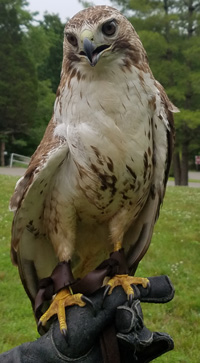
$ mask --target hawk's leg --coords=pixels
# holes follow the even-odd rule
[[[54,315],[56,314],[58,317],[61,332],[66,336],[67,328],[65,311],[65,307],[75,305],[82,307],[86,304],[83,300],[86,298],[81,294],[73,294],[70,288],[65,288],[63,289],[57,293],[51,304],[49,308],[41,317],[39,321],[39,324],[45,325],[48,320]]]
[[[49,197],[46,201],[45,210],[45,218],[47,231],[52,244],[59,261],[60,261],[50,276],[51,281],[53,281],[53,292],[55,295],[50,306],[46,312],[40,317],[39,322],[43,327],[53,315],[57,315],[61,332],[66,335],[67,328],[65,312],[65,308],[69,306],[76,305],[83,307],[87,302],[91,303],[89,299],[88,299],[80,293],[74,294],[70,287],[75,281],[71,270],[70,261],[74,251],[76,232],[76,212],[73,207],[67,208],[66,203],[67,198],[64,198],[60,190],[60,186],[64,177],[63,178],[62,171],[58,175],[53,189]]]
[[[131,285],[133,284],[136,285],[141,285],[145,288],[147,287],[149,280],[146,278],[137,277],[133,276],[129,276],[128,274],[116,274],[115,276],[108,281],[106,290],[105,291],[105,296],[106,294],[110,295],[115,287],[120,286],[121,286],[127,295],[128,300],[132,299],[134,295],[134,291]],[[116,243],[114,243],[114,252],[118,252],[122,247],[121,241]]]
[[[92,301],[85,296],[78,292],[80,291],[74,290],[78,293],[73,293],[71,286],[75,282],[71,269],[70,262],[64,261],[57,264],[57,265],[50,276],[40,281],[40,288],[36,297],[35,302],[35,312],[36,318],[39,318],[39,325],[45,326],[47,322],[53,315],[57,315],[60,327],[61,332],[66,335],[67,329],[65,312],[65,308],[69,306],[76,305],[83,307],[87,303],[93,307]],[[47,300],[49,300],[52,299],[51,305],[45,313],[41,317],[43,303]],[[53,294],[54,296],[53,300],[52,298]]]

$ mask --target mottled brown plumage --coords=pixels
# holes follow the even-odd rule
[[[29,297],[33,302],[37,291],[37,284],[39,279],[49,276],[58,261],[71,260],[75,277],[81,277],[90,271],[113,251],[113,246],[120,241],[125,249],[129,268],[135,268],[148,249],[156,219],[164,196],[173,148],[174,129],[172,112],[178,111],[169,100],[163,88],[154,78],[148,64],[146,53],[136,32],[128,20],[115,9],[107,6],[96,6],[82,11],[76,15],[67,23],[64,33],[63,60],[61,77],[54,108],[54,112],[43,139],[33,156],[25,174],[17,184],[15,192],[11,200],[11,209],[15,210],[12,233],[12,251],[13,261],[18,264],[21,277]]]

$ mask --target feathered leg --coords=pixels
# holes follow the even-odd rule
[[[131,285],[135,284],[136,285],[141,285],[145,288],[147,287],[149,280],[146,278],[137,277],[133,276],[129,276],[127,272],[127,265],[123,272],[121,268],[120,274],[117,274],[112,278],[108,281],[107,286],[105,291],[105,295],[108,294],[110,295],[115,287],[121,286],[127,295],[128,300],[133,299],[134,291]],[[111,237],[114,247],[114,252],[119,252],[122,248],[122,244],[124,233],[127,229],[127,220],[131,219],[127,218],[130,211],[126,210],[127,209],[122,209],[112,220],[110,224]]]

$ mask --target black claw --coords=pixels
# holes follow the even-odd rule
[[[38,333],[39,331],[40,333],[40,328],[42,327],[42,323],[39,319],[37,326]]]
[[[41,330],[40,332],[41,328],[44,329],[45,332],[45,329],[43,325],[42,324],[41,320],[39,320],[37,326],[38,333],[41,334]]]
[[[131,308],[131,306],[132,305],[134,298],[134,294],[130,294],[128,298],[128,303]]]
[[[88,306],[89,304],[89,306],[94,314],[95,314],[95,310],[93,302],[88,298],[86,296],[82,295],[81,297],[82,301],[86,303]]]
[[[103,302],[105,300],[106,296],[107,296],[110,289],[110,287],[108,284],[105,288],[105,290],[103,296]]]
[[[105,288],[103,296],[101,308],[103,308],[104,303],[105,299],[107,296],[110,289],[110,287],[108,284]]]
[[[68,334],[67,329],[62,329],[61,332],[65,338],[66,340],[68,336]]]

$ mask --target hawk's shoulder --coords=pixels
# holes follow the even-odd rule
[[[41,179],[45,169],[49,163],[53,161],[57,156],[59,160],[59,153],[62,161],[62,152],[60,153],[61,149],[66,155],[66,151],[67,145],[65,139],[54,135],[54,131],[56,126],[52,117],[49,123],[43,138],[40,144],[33,155],[30,162],[28,167],[23,177],[19,179],[16,185],[14,193],[10,201],[10,209],[13,211],[17,210],[20,206],[27,192],[31,186],[37,178]]]

